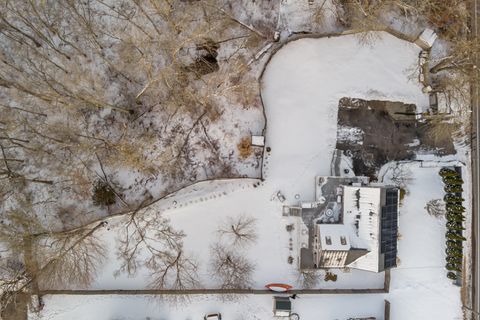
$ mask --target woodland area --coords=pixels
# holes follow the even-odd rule
[[[17,289],[51,287],[64,283],[89,284],[106,251],[94,234],[103,224],[87,225],[100,217],[121,212],[130,212],[125,238],[118,249],[126,258],[124,272],[134,272],[135,240],[148,246],[143,229],[155,222],[159,235],[169,251],[156,252],[157,256],[146,263],[157,272],[163,266],[169,272],[172,264],[184,267],[177,272],[194,269],[194,263],[180,254],[182,232],[172,230],[165,219],[149,220],[144,212],[138,213],[140,207],[198,180],[244,176],[237,168],[258,166],[259,153],[236,149],[249,128],[227,123],[235,113],[225,107],[241,112],[250,108],[260,109],[256,75],[249,72],[256,53],[271,35],[274,25],[263,19],[248,25],[235,18],[231,12],[243,10],[243,3],[226,5],[221,1],[143,1],[1,0],[0,5],[0,178],[0,196],[2,260],[2,292],[13,292]],[[180,288],[192,284],[193,277],[177,278],[172,286]],[[154,283],[159,287],[166,287],[167,279],[156,277]]]
[[[274,42],[275,32],[288,27],[278,19],[279,1],[166,0],[0,0],[0,263],[2,306],[14,300],[16,292],[38,293],[40,289],[72,284],[87,286],[94,279],[96,270],[103,261],[106,249],[95,233],[106,225],[97,218],[124,212],[125,227],[117,253],[124,263],[118,272],[134,274],[139,266],[146,266],[152,274],[152,287],[178,289],[198,287],[195,260],[184,253],[182,247],[183,232],[172,228],[162,214],[141,207],[187,185],[203,179],[246,176],[241,168],[248,167],[258,171],[263,151],[253,150],[245,137],[251,134],[248,124],[239,125],[234,118],[250,108],[263,115],[258,82],[261,66],[255,65],[263,47]],[[305,32],[316,32],[324,26],[329,16],[334,16],[335,29],[379,30],[390,24],[392,15],[412,24],[432,26],[447,44],[447,52],[431,70],[438,87],[456,92],[462,104],[468,105],[468,83],[478,80],[478,71],[472,60],[480,48],[477,40],[469,38],[467,1],[419,0],[378,1],[370,0],[333,0],[329,7],[322,0],[310,11],[310,28]],[[212,274],[222,288],[235,288],[242,284],[247,286],[255,265],[243,257],[240,250],[255,242],[254,218],[243,217],[240,221],[227,221],[219,230],[219,243],[211,246]],[[359,35],[359,41],[371,46],[375,39],[367,32]],[[315,274],[303,274],[305,286],[312,286],[317,280]],[[143,261],[138,251],[141,246],[151,257]],[[145,231],[156,230],[154,235]]]

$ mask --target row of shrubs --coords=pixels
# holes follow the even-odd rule
[[[463,226],[465,208],[462,204],[464,200],[456,194],[464,191],[462,187],[463,183],[459,173],[454,170],[446,168],[442,168],[439,173],[445,185],[444,189],[446,193],[444,197],[446,212],[447,227],[446,238],[446,269],[448,270],[447,277],[453,280],[457,280],[457,272],[462,272],[463,250],[463,243],[466,239],[462,236],[462,231],[466,229]]]

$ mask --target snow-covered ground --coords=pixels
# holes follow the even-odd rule
[[[264,183],[255,180],[219,182],[227,193],[220,192],[214,181],[206,193],[199,189],[181,194],[156,203],[151,209],[164,212],[175,228],[183,230],[187,235],[184,241],[185,250],[200,262],[199,276],[204,287],[214,287],[218,284],[209,275],[209,249],[218,239],[217,227],[228,217],[243,215],[254,216],[259,237],[256,244],[242,249],[246,257],[254,263],[253,287],[260,288],[270,282],[286,282],[298,287],[296,270],[298,243],[289,248],[289,239],[296,237],[295,232],[302,232],[299,224],[291,235],[285,227],[296,219],[282,217],[282,203],[274,196],[279,189],[286,197],[289,204],[314,198],[314,175],[330,175],[330,166],[335,145],[338,102],[344,96],[366,99],[385,99],[413,103],[422,109],[428,105],[428,97],[422,93],[420,85],[410,79],[409,75],[418,58],[420,48],[381,32],[381,39],[372,46],[361,46],[354,36],[298,40],[288,44],[272,58],[263,77],[262,94],[267,116],[266,141],[271,150],[264,155]],[[412,168],[414,179],[408,182],[409,193],[404,200],[400,215],[399,268],[393,270],[390,294],[380,295],[341,295],[303,296],[294,302],[294,310],[304,319],[344,319],[355,316],[373,316],[383,319],[383,298],[392,302],[392,320],[415,319],[460,319],[459,289],[451,284],[445,277],[444,262],[444,221],[428,216],[424,208],[428,200],[441,197],[442,186],[435,168]],[[272,296],[249,296],[238,302],[222,302],[211,296],[195,297],[188,305],[175,307],[166,303],[154,303],[143,297],[105,296],[101,297],[47,296],[45,300],[46,306],[40,315],[42,319],[83,319],[82,315],[88,314],[88,319],[199,319],[203,313],[219,310],[226,315],[224,319],[271,319]],[[130,278],[125,275],[112,276],[119,264],[116,257],[116,241],[124,222],[116,217],[110,224],[110,230],[103,230],[101,236],[108,244],[110,256],[91,288],[100,289],[122,289],[145,288],[149,282],[142,267],[136,277]],[[335,271],[338,275],[337,283],[320,281],[318,288],[383,288],[383,275],[353,270],[349,272]],[[290,255],[296,258],[293,265],[288,264],[287,259]]]
[[[392,304],[392,319],[443,319],[448,320],[463,319],[461,308],[460,293],[460,288],[453,285],[451,280],[446,279],[445,260],[445,242],[446,222],[444,217],[437,218],[429,215],[425,207],[429,200],[444,198],[443,183],[438,173],[441,163],[431,162],[422,167],[419,163],[408,163],[401,165],[411,172],[410,179],[407,183],[407,193],[400,208],[399,227],[398,256],[399,260],[397,268],[392,269],[390,293],[387,298]],[[385,180],[388,181],[388,173]]]
[[[293,201],[294,194],[299,194],[304,201],[312,200],[314,196],[314,185],[313,176],[318,175],[330,175],[330,166],[337,136],[337,116],[339,100],[343,97],[397,101],[416,104],[420,110],[428,107],[428,96],[422,93],[418,82],[409,80],[411,71],[417,62],[420,48],[413,44],[398,39],[383,31],[374,46],[366,46],[358,43],[358,39],[355,35],[316,39],[302,39],[289,43],[276,53],[269,63],[263,78],[262,87],[262,95],[265,106],[267,118],[266,143],[273,149],[265,160],[264,176],[269,184],[274,185],[284,193],[289,201]]]
[[[190,198],[187,202],[192,204],[173,210],[167,211],[166,215],[171,221],[173,227],[184,231],[187,236],[184,240],[184,246],[187,251],[200,261],[199,274],[202,285],[208,288],[214,288],[219,286],[211,277],[209,264],[210,250],[211,246],[220,241],[217,230],[228,217],[234,217],[242,215],[255,217],[258,239],[254,245],[241,249],[243,253],[255,266],[253,277],[253,287],[261,289],[266,284],[274,282],[290,283],[297,287],[298,272],[296,270],[297,256],[299,252],[298,244],[294,242],[291,252],[289,248],[289,237],[295,237],[299,227],[291,234],[285,230],[287,224],[297,222],[295,218],[288,218],[282,217],[282,204],[274,196],[276,188],[266,182],[255,189],[253,181],[248,184],[237,181],[236,185],[231,185],[232,191],[226,195],[213,193]],[[142,268],[137,276],[132,278],[122,274],[115,278],[114,272],[119,266],[119,262],[116,257],[117,237],[121,232],[124,221],[120,219],[115,222],[110,223],[110,231],[104,230],[99,238],[105,239],[109,247],[110,256],[107,263],[101,271],[92,287],[96,289],[139,289],[146,288],[149,282],[148,273]],[[337,271],[338,277],[337,282],[319,282],[319,288],[383,288],[383,275],[355,270],[349,272]],[[290,265],[286,261],[291,254],[295,259],[294,264]],[[196,201],[202,198],[209,198],[213,195],[217,197],[206,201]],[[233,187],[239,188],[233,192]]]
[[[222,301],[221,297],[212,295],[192,296],[188,302],[174,306],[169,302],[150,296],[121,296],[49,296],[45,297],[46,306],[41,319],[58,320],[68,319],[73,320],[84,320],[87,313],[89,319],[118,320],[162,320],[173,319],[178,320],[182,319],[195,320],[203,319],[204,314],[214,312],[220,312],[225,320],[260,320],[279,319],[273,317],[273,300],[271,295],[263,295],[243,296],[234,301]],[[354,316],[359,316],[383,318],[384,300],[380,295],[352,295],[348,296],[326,295],[304,295],[293,301],[291,310],[298,313],[302,320],[344,320]]]

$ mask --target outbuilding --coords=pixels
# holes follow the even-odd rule
[[[274,305],[273,309],[274,315],[275,317],[284,318],[290,318],[291,314],[291,302],[289,297],[274,296]]]

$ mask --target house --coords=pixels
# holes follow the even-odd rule
[[[301,203],[296,209],[300,208],[300,215],[304,223],[308,228],[308,245],[300,249],[300,269],[331,268],[352,268],[374,272],[380,272],[396,266],[399,191],[396,187],[375,183],[369,183],[368,177],[316,177],[316,198],[314,202]]]

